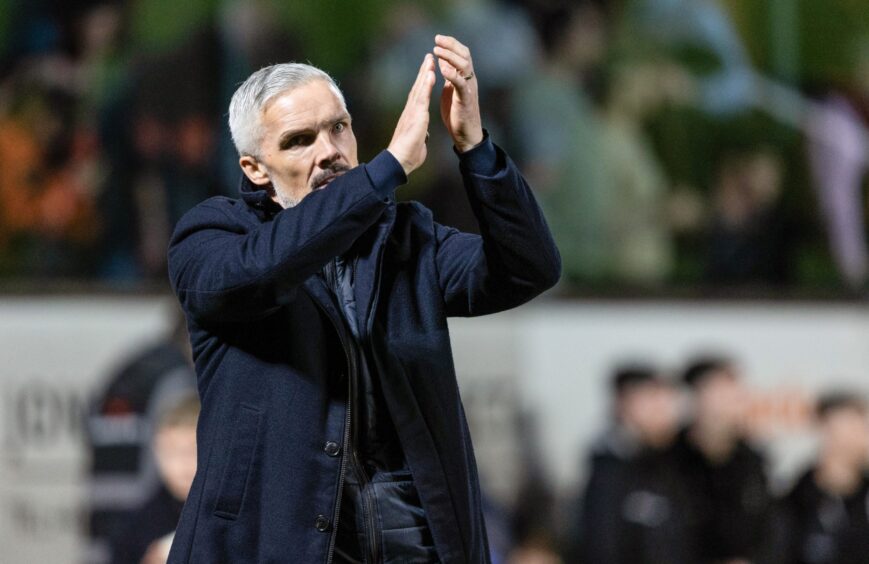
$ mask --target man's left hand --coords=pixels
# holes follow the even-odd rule
[[[434,53],[438,60],[438,65],[445,80],[440,102],[441,117],[459,152],[464,152],[479,144],[483,139],[479,102],[478,86],[469,49],[453,37],[436,34]]]

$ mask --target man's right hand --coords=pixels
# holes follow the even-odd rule
[[[431,54],[427,54],[421,66],[415,82],[409,93],[406,105],[399,119],[392,139],[387,149],[399,162],[407,175],[422,165],[427,155],[426,143],[429,123],[429,110],[431,95],[435,81],[435,70],[434,59]]]

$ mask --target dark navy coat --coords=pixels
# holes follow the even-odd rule
[[[561,267],[559,255],[534,196],[512,161],[489,140],[459,157],[460,171],[483,236],[464,233],[435,223],[429,210],[418,203],[396,203],[391,194],[406,179],[399,163],[386,151],[332,181],[327,188],[310,194],[296,206],[282,211],[266,194],[243,180],[243,199],[211,198],[191,210],[178,224],[169,245],[169,278],[188,319],[202,408],[198,429],[199,467],[180,519],[169,562],[174,563],[325,563],[331,560],[346,451],[348,412],[345,374],[354,367],[345,347],[348,335],[319,271],[333,257],[347,253],[356,260],[355,292],[358,324],[371,345],[387,402],[428,518],[439,556],[445,564],[489,562],[475,458],[455,376],[447,325],[447,316],[476,316],[521,305],[557,282]]]

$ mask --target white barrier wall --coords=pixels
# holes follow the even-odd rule
[[[689,356],[706,351],[729,353],[741,361],[748,382],[756,389],[756,417],[768,417],[768,429],[777,433],[772,471],[778,476],[788,478],[804,461],[812,444],[787,409],[815,392],[835,387],[856,388],[869,394],[869,310],[866,306],[687,303],[548,303],[478,320],[454,320],[451,325],[457,366],[469,368],[462,377],[472,381],[475,370],[486,364],[475,341],[490,332],[504,332],[504,325],[513,328],[504,339],[504,349],[516,355],[514,372],[520,404],[537,418],[539,449],[551,478],[562,488],[575,487],[582,478],[582,454],[605,423],[608,411],[607,376],[617,362],[634,359],[649,359],[679,369]]]
[[[87,526],[85,476],[88,467],[83,438],[83,417],[88,398],[119,360],[160,337],[166,329],[169,317],[166,299],[40,298],[0,300],[0,428],[0,562],[12,564],[51,563],[59,564],[81,562],[83,530]]]
[[[748,381],[757,388],[755,417],[791,432],[787,440],[776,442],[776,471],[787,476],[804,460],[810,445],[799,427],[799,403],[816,390],[843,384],[869,392],[869,306],[839,306],[691,303],[609,303],[553,302],[545,300],[510,312],[484,318],[451,320],[454,353],[485,487],[497,498],[508,502],[519,478],[519,459],[534,460],[561,489],[573,489],[582,479],[581,454],[607,419],[606,381],[613,364],[624,359],[647,359],[678,367],[689,354],[704,350],[725,351],[742,360]],[[0,563],[52,562],[58,564],[80,562],[87,504],[83,484],[87,462],[82,439],[82,413],[89,397],[120,361],[158,339],[169,326],[169,298],[39,298],[0,299],[0,359],[4,371],[0,390]],[[517,411],[535,423],[533,436],[515,436]]]

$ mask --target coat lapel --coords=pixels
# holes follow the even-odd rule
[[[370,328],[370,321],[374,314],[379,290],[380,274],[386,242],[395,222],[396,212],[396,205],[391,205],[384,212],[377,223],[357,240],[353,247],[354,264],[355,268],[354,293],[356,302],[357,324],[362,335],[366,335]]]

